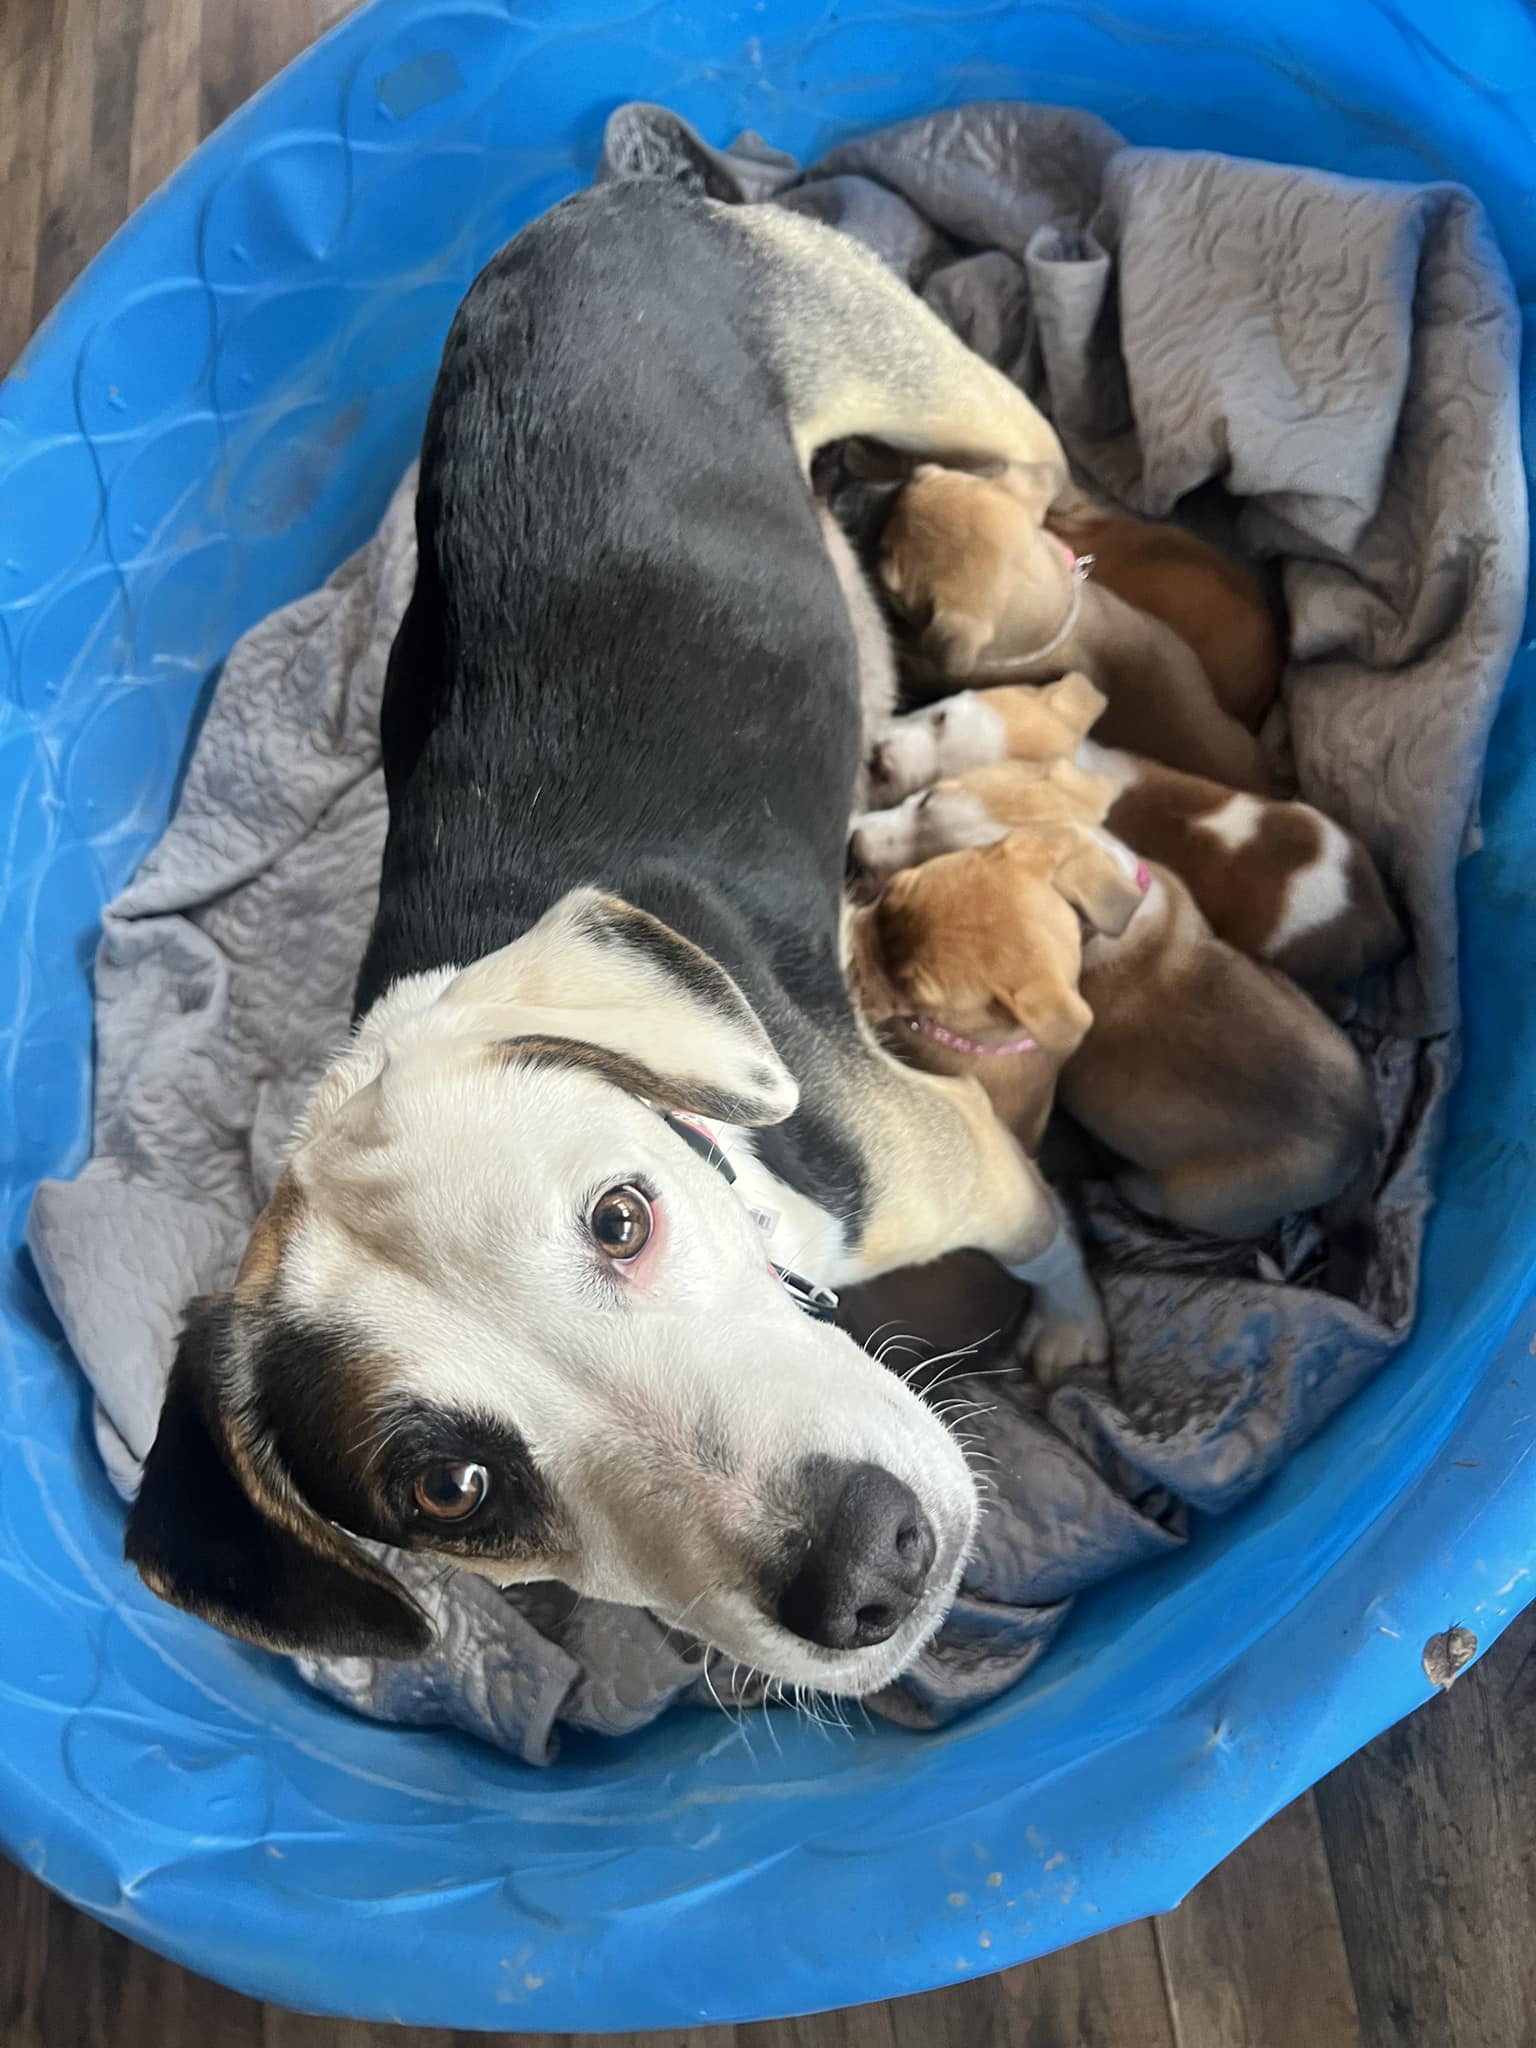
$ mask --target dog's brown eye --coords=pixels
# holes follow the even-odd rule
[[[489,1491],[489,1476],[485,1467],[477,1463],[445,1463],[426,1468],[416,1476],[413,1487],[415,1503],[422,1513],[437,1521],[458,1522],[466,1519],[480,1507]]]
[[[591,1233],[599,1248],[612,1260],[622,1264],[637,1255],[651,1236],[653,1221],[651,1205],[643,1193],[632,1184],[624,1184],[603,1194],[594,1205],[589,1221]]]

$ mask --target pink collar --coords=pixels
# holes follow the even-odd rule
[[[1077,624],[1082,604],[1083,585],[1094,567],[1096,558],[1091,554],[1078,556],[1059,536],[1049,535],[1070,563],[1071,587],[1068,609],[1057,631],[1046,641],[1027,653],[989,662],[982,655],[981,668],[988,673],[1008,671],[1031,667],[1052,654],[1068,639]]]
[[[999,1043],[982,1043],[955,1032],[928,1017],[910,1017],[904,1020],[906,1028],[952,1051],[969,1056],[1017,1055],[1037,1049],[1037,1041],[1027,1035]]]

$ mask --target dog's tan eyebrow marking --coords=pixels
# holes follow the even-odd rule
[[[754,1104],[721,1089],[662,1074],[641,1061],[606,1048],[559,1036],[531,1034],[496,1041],[487,1051],[493,1063],[507,1067],[533,1063],[575,1073],[585,1073],[607,1081],[635,1097],[672,1109],[689,1110],[729,1123],[754,1121]]]
[[[284,1169],[268,1202],[255,1222],[237,1273],[233,1293],[241,1301],[258,1300],[274,1282],[284,1253],[305,1214],[305,1200],[291,1169]]]

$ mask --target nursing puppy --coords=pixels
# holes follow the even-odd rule
[[[862,745],[858,646],[808,478],[816,447],[857,432],[959,461],[1061,462],[1054,435],[1033,408],[866,254],[840,235],[772,207],[729,209],[656,184],[617,183],[564,202],[512,241],[472,286],[449,336],[422,446],[416,586],[392,654],[381,723],[390,823],[354,1038],[321,1079],[231,1292],[192,1310],[127,1536],[128,1553],[157,1591],[239,1635],[286,1650],[408,1655],[427,1643],[426,1618],[355,1537],[423,1550],[506,1584],[553,1579],[591,1597],[644,1606],[776,1680],[854,1695],[886,1684],[910,1662],[947,1612],[976,1527],[976,1490],[958,1444],[914,1395],[834,1326],[800,1309],[784,1269],[833,1287],[973,1244],[1036,1285],[1034,1335],[1055,1354],[1103,1355],[1104,1321],[1056,1203],[975,1085],[901,1067],[859,1022],[845,984],[842,885],[846,829]]]
[[[881,536],[879,574],[895,609],[916,631],[921,651],[949,681],[1042,682],[1071,671],[1083,672],[1108,700],[1098,729],[1104,741],[1242,790],[1265,791],[1271,782],[1254,734],[1222,707],[1200,662],[1177,633],[1098,584],[1069,545],[1044,530],[1041,521],[1058,484],[1053,470],[1012,470],[1005,482],[922,464],[897,499]]]
[[[973,1076],[986,1091],[995,1112],[1032,1155],[1039,1151],[1062,1066],[1080,1045],[1094,1020],[1079,991],[1084,931],[1117,935],[1141,906],[1144,880],[1120,850],[1081,826],[1058,825],[1013,832],[984,849],[949,853],[896,874],[877,902],[854,915],[850,973],[863,1012],[905,1059],[932,1072]]]
[[[1312,805],[1255,797],[1085,739],[1072,752],[1076,768],[1109,784],[1113,793],[1104,818],[1114,835],[1180,876],[1218,936],[1239,950],[1276,966],[1323,998],[1401,956],[1407,941],[1375,865],[1361,841]],[[1038,818],[1041,799],[1031,771],[969,780],[968,770],[1011,761],[1033,768],[1058,756],[1056,707],[1045,700],[1083,679],[1067,679],[1044,692],[1023,687],[967,692],[888,724],[872,754],[869,781],[878,802],[921,790],[942,779],[963,776],[987,823],[1003,828]],[[884,825],[856,820],[855,843],[879,872],[901,863],[909,832],[942,838],[941,824],[914,800]]]

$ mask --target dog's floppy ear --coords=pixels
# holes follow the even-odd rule
[[[877,903],[858,907],[848,914],[846,946],[847,968],[850,986],[860,1010],[868,1022],[879,1025],[900,1014],[905,1006],[904,998],[892,982],[887,965],[882,926],[882,906]]]
[[[660,1103],[743,1126],[774,1124],[794,1113],[799,1089],[738,985],[709,955],[651,914],[595,889],[569,892],[521,939],[461,971],[439,999],[442,1010],[468,1022],[475,1034],[491,1042],[531,1041],[592,1049],[603,1055],[614,1077]]]
[[[1096,931],[1109,936],[1121,936],[1145,898],[1143,888],[1102,845],[1083,833],[1077,846],[1054,871],[1053,881],[1058,890]]]
[[[1066,1057],[1077,1049],[1093,1023],[1093,1012],[1076,988],[1043,968],[1024,979],[1009,982],[1003,973],[993,983],[993,995],[1045,1051]]]
[[[236,1447],[226,1389],[239,1309],[230,1297],[193,1304],[177,1351],[158,1427],[125,1532],[125,1554],[155,1594],[230,1633],[270,1650],[405,1658],[421,1654],[433,1638],[428,1619],[385,1569],[307,1507],[279,1475]]]
[[[1041,689],[1041,701],[1081,738],[1085,737],[1107,707],[1108,699],[1082,671],[1071,671]]]
[[[928,626],[921,635],[921,648],[944,675],[951,678],[965,678],[975,674],[985,648],[995,636],[995,625],[952,607],[935,604]]]

